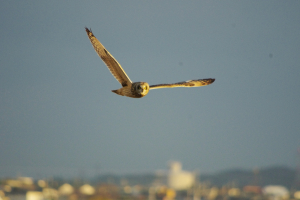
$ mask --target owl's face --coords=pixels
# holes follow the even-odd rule
[[[148,83],[144,82],[137,82],[133,84],[134,89],[135,93],[141,96],[142,97],[146,95],[147,95],[148,91],[149,93],[149,88],[150,88]]]

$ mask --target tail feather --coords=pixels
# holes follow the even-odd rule
[[[131,90],[131,86],[125,86],[127,87],[123,87],[117,90],[113,90],[111,91],[119,95],[124,96],[133,97]]]

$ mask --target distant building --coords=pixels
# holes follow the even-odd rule
[[[58,188],[58,190],[59,194],[63,196],[67,196],[71,195],[74,191],[74,189],[70,184],[66,183],[64,184]]]
[[[57,190],[53,188],[43,188],[42,192],[44,197],[44,199],[49,199],[53,200],[54,199],[58,199],[59,195]]]
[[[28,191],[26,194],[26,200],[42,200],[44,199],[43,194],[42,192],[36,191]]]
[[[87,184],[84,185],[79,188],[80,193],[84,195],[93,195],[95,192],[94,186],[93,188],[91,185]]]
[[[264,195],[271,197],[271,199],[277,200],[278,199],[288,199],[289,197],[289,192],[286,187],[275,185],[268,185],[270,186],[265,186],[262,191]]]
[[[176,161],[172,161],[169,165],[170,168],[168,174],[168,186],[176,190],[185,190],[190,188],[194,185],[195,181],[195,174],[191,173],[192,172],[184,171],[182,169],[182,165],[180,162]]]

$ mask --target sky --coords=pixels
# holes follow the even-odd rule
[[[259,0],[249,1],[137,1],[0,1],[0,177],[30,176],[35,177],[60,176],[72,177],[81,174],[92,176],[102,173],[145,173],[167,168],[168,160],[179,160],[185,170],[198,170],[202,173],[211,173],[234,168],[245,169],[262,168],[277,165],[297,168],[297,150],[300,146],[300,84],[299,80],[300,70],[300,1]],[[118,61],[133,82],[142,81],[152,84],[171,83],[193,79],[216,78],[215,82],[208,86],[196,88],[176,88],[152,90],[144,98],[136,99],[120,96],[110,92],[121,87],[95,52],[85,32],[85,27],[91,28],[94,34]]]

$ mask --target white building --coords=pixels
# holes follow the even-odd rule
[[[176,161],[172,161],[169,165],[170,168],[168,174],[168,186],[176,190],[185,190],[191,188],[195,182],[195,175],[194,173],[182,170],[182,165],[181,163]]]
[[[271,197],[270,199],[275,200],[284,199],[288,199],[289,197],[289,191],[284,186],[274,185],[267,185],[269,186],[265,186],[262,191],[264,195]]]
[[[58,191],[60,195],[64,196],[68,196],[72,194],[74,191],[73,185],[72,187],[70,184],[66,183],[64,184],[63,185],[59,187]]]

